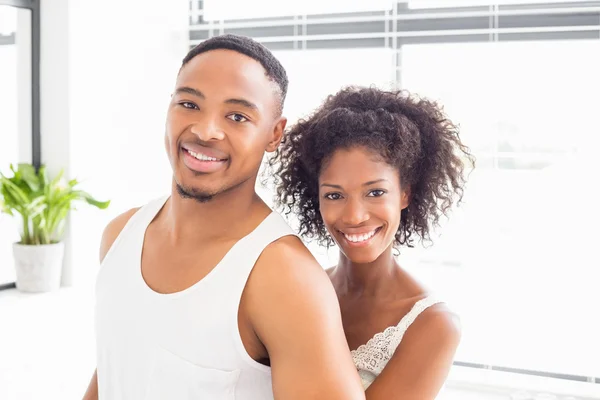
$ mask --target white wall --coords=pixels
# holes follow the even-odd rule
[[[17,109],[15,100],[17,92],[16,72],[17,68],[16,45],[1,45],[0,50],[0,99],[0,171],[7,174],[9,164],[18,161],[19,150],[17,128]],[[0,213],[0,285],[15,281],[16,277],[13,266],[12,249],[12,243],[18,241],[17,226],[17,220],[5,214]]]
[[[62,283],[71,284],[77,277],[95,273],[99,241],[104,227],[111,218],[131,207],[142,203],[170,189],[170,170],[163,148],[164,118],[172,87],[181,61],[188,49],[188,2],[184,0],[168,1],[127,2],[114,0],[95,2],[83,0],[55,0],[42,6],[42,159],[53,173],[64,167],[71,178],[83,180],[81,188],[102,200],[109,199],[114,201],[108,211],[99,211],[83,205],[72,215],[67,240],[68,247]]]
[[[0,6],[0,31],[6,34],[16,31],[15,45],[0,45],[0,171],[9,175],[9,164],[15,164],[21,162],[31,162],[31,11],[7,6]],[[12,218],[5,214],[0,214],[0,285],[15,281],[16,277],[13,265],[12,248],[12,243],[19,240],[18,230],[20,219]]]
[[[69,165],[70,127],[69,88],[71,84],[69,72],[69,0],[53,0],[52,2],[42,4],[41,25],[41,38],[42,42],[40,58],[40,120],[42,156],[42,163],[47,166],[49,175],[53,176],[63,169],[67,178],[70,174]],[[66,246],[63,277],[63,284],[70,285],[72,278],[71,269],[72,259],[69,229],[67,225],[65,241]]]

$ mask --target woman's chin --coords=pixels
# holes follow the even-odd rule
[[[365,250],[355,249],[346,249],[342,248],[342,252],[346,257],[350,261],[355,264],[367,264],[371,263],[375,261],[380,257],[380,253],[376,253],[370,250],[364,249]]]

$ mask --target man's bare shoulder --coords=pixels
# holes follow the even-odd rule
[[[280,284],[292,284],[315,280],[329,283],[328,277],[323,268],[304,244],[298,237],[290,235],[281,238],[267,246],[257,261],[254,274],[268,278],[272,278],[277,279]]]
[[[286,236],[272,243],[266,247],[256,263],[247,283],[247,293],[251,306],[257,314],[269,319],[285,320],[297,318],[301,308],[308,314],[328,314],[328,317],[339,315],[339,308],[334,289],[325,271],[312,254],[299,238],[294,236]],[[297,311],[290,314],[290,310]]]
[[[109,222],[105,228],[102,236],[100,248],[100,261],[101,263],[117,238],[125,226],[131,218],[139,209],[139,207],[133,208],[119,215]]]
[[[345,338],[338,301],[333,287],[325,271],[298,237],[286,236],[267,246],[255,265],[248,281],[246,293],[248,318],[249,323],[267,352],[271,363],[275,397],[298,399],[302,398],[321,399],[364,399],[364,393]]]

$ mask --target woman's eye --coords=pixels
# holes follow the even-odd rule
[[[185,108],[190,109],[195,109],[199,108],[193,103],[189,102],[182,102],[179,104]]]
[[[248,118],[241,114],[239,114],[235,113],[237,114],[232,114],[226,117],[228,118],[235,122],[241,123],[244,122],[248,121]]]
[[[325,198],[331,200],[338,200],[342,198],[342,196],[338,193],[329,193],[325,195]]]
[[[380,189],[375,189],[377,190],[373,190],[368,193],[368,196],[373,197],[379,197],[385,194],[385,191]]]

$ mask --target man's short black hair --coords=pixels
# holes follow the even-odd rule
[[[287,92],[288,80],[286,72],[283,66],[265,46],[248,37],[229,34],[216,36],[202,42],[190,50],[183,60],[182,67],[186,65],[191,60],[198,55],[212,50],[225,49],[235,51],[245,55],[259,62],[265,70],[265,75],[279,87],[280,105],[279,113],[282,111]]]

